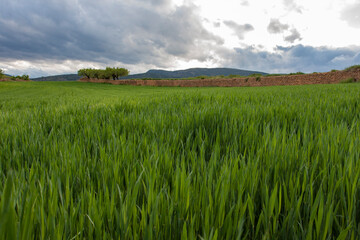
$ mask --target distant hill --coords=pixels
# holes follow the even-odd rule
[[[146,73],[130,75],[120,79],[132,79],[153,78],[157,79],[168,78],[188,78],[200,76],[218,76],[225,75],[223,76],[236,75],[247,76],[253,74],[258,74],[267,75],[263,72],[235,69],[229,68],[191,68],[191,69],[171,71],[161,70],[150,70]]]
[[[63,75],[58,75],[43,77],[36,78],[32,78],[31,80],[36,81],[76,81],[80,79],[80,78],[81,77],[76,74],[67,74]]]
[[[252,71],[236,69],[228,68],[191,68],[191,69],[171,71],[161,70],[150,70],[145,73],[129,75],[121,78],[122,79],[141,79],[145,78],[164,79],[188,78],[200,76],[219,76],[223,75],[224,76],[235,75],[248,76],[252,74],[259,74],[266,75],[267,73],[256,71]],[[44,77],[36,78],[30,80],[37,81],[75,81],[81,78],[76,74],[68,74],[66,75],[60,75]]]
[[[5,74],[4,73],[2,78],[5,79],[10,79],[11,77],[11,75]]]

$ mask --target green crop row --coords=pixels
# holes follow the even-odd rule
[[[85,83],[30,83],[0,83],[0,239],[301,239],[358,239],[360,235],[360,84],[250,88],[168,88],[121,86]]]

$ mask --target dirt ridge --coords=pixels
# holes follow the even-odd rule
[[[351,71],[340,71],[321,73],[317,73],[298,75],[265,76],[259,77],[226,78],[216,79],[204,79],[186,80],[182,79],[174,80],[148,80],[134,79],[116,80],[94,79],[80,79],[79,81],[83,82],[104,83],[108,83],[118,85],[150,86],[187,87],[242,87],[265,86],[299,85],[318,84],[335,84],[347,79],[352,78],[356,81],[360,81],[360,69],[356,69]]]

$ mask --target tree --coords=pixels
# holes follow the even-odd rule
[[[92,73],[93,69],[89,68],[91,69],[81,69],[78,71],[78,75],[81,76],[88,78],[88,79],[91,78]]]
[[[117,68],[115,69],[116,75],[117,80],[120,76],[121,77],[129,75],[130,72],[128,72],[130,71],[124,68]]]
[[[116,73],[115,68],[106,67],[105,72],[106,70],[107,77],[108,75],[110,79],[111,76],[114,81],[116,78]]]
[[[29,75],[25,75],[25,74],[20,77],[20,78],[24,80],[29,80]]]
[[[127,76],[129,73],[129,71],[127,69],[123,68],[108,68],[110,67],[106,68],[106,72],[107,70],[111,76],[113,80],[115,80],[119,79],[119,77]]]
[[[99,72],[99,79],[110,79],[111,77],[111,69],[110,71],[107,67],[105,70],[98,70]]]
[[[4,72],[1,68],[0,70],[0,78],[1,80],[4,76]]]
[[[91,74],[93,78],[99,79],[100,75],[100,70],[98,69],[92,69],[91,72],[93,74]]]
[[[106,69],[90,69],[92,68],[86,69],[82,69],[78,70],[78,75],[81,76],[85,77],[89,79],[91,78],[102,79],[110,79],[112,78],[114,80],[119,79],[119,77],[126,76],[130,73],[129,72],[127,69],[123,68],[116,68],[106,67]]]
[[[29,75],[25,75],[25,74],[21,76],[19,75],[15,76],[11,76],[10,79],[15,81],[16,80],[30,80],[29,77]]]

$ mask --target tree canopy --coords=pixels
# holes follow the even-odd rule
[[[129,70],[128,70],[124,68],[120,68],[116,67],[117,68],[106,67],[106,69],[94,69],[90,68],[86,69],[82,69],[78,70],[78,75],[89,79],[91,78],[102,79],[110,79],[115,80],[119,79],[119,77],[127,76],[129,74]]]
[[[11,76],[11,80],[18,80],[16,79],[25,80],[30,80],[29,75],[25,75],[25,74],[21,76],[20,75],[16,76]]]

